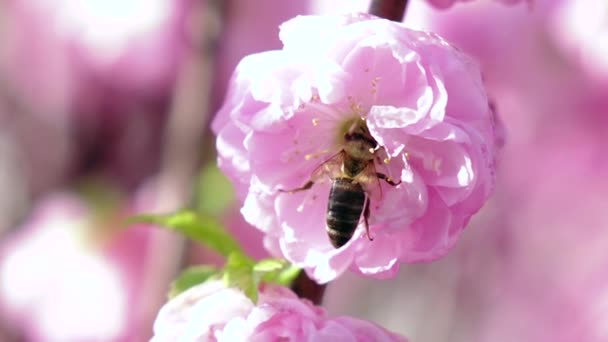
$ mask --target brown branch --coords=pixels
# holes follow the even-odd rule
[[[409,0],[372,0],[370,4],[369,11],[370,14],[393,21],[401,22],[403,20],[408,1]]]
[[[304,271],[302,270],[292,285],[292,290],[301,298],[305,298],[311,301],[316,305],[320,305],[322,302],[324,293],[326,288],[326,284],[321,285],[310,279]]]

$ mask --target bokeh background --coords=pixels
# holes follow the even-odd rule
[[[154,316],[166,299],[168,285],[181,269],[191,264],[221,262],[218,256],[169,232],[146,226],[124,227],[125,218],[138,213],[163,213],[186,207],[217,216],[235,234],[253,256],[264,257],[259,234],[242,221],[229,184],[215,168],[214,139],[207,126],[221,103],[232,70],[243,55],[280,47],[277,25],[298,14],[332,14],[366,10],[369,1],[271,0],[0,0],[0,341],[146,341],[151,335]],[[328,287],[324,304],[332,315],[348,314],[372,320],[417,342],[572,341],[608,341],[608,47],[608,0],[533,0],[510,6],[495,0],[469,0],[442,11],[430,7],[425,0],[410,0],[405,23],[411,27],[438,32],[477,60],[482,70],[489,95],[505,126],[505,140],[494,197],[472,221],[452,253],[435,263],[403,266],[397,279],[382,282],[347,273]]]

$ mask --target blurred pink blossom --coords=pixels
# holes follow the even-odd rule
[[[476,1],[474,0],[427,0],[430,4],[437,8],[444,9],[451,7],[453,5],[458,2],[465,2]],[[522,2],[526,1],[526,2],[530,3],[535,0],[495,0],[505,4],[512,5]]]
[[[124,186],[132,188],[158,168],[161,142],[160,136],[164,125],[179,64],[189,43],[185,36],[185,14],[191,1],[146,0],[57,0],[16,0],[2,2],[0,12],[0,105],[7,109],[0,115],[0,125],[12,131],[30,195],[34,197],[48,189],[64,182],[71,176],[89,172],[104,173],[121,181]]]
[[[114,230],[125,224],[119,219],[100,216],[85,202],[74,194],[56,193],[43,199],[20,229],[2,243],[0,250],[0,315],[33,341],[79,341],[92,339],[115,340],[140,337],[144,333],[141,329],[137,309],[141,284],[143,258],[145,257],[148,235],[145,229],[135,229],[118,232]]]
[[[255,304],[240,291],[233,288],[226,288],[221,281],[211,281],[192,288],[169,301],[160,311],[154,325],[155,335],[151,341],[302,341],[408,341],[402,337],[387,331],[372,323],[349,317],[341,317],[329,318],[322,308],[316,307],[306,300],[301,299],[288,289],[280,286],[266,285],[261,286],[257,305]]]
[[[561,0],[557,6],[554,14],[551,18],[549,30],[559,47],[564,49],[564,55],[570,60],[581,65],[583,69],[593,80],[600,81],[604,88],[608,83],[608,42],[608,2],[591,0]]]
[[[483,205],[494,185],[495,122],[482,86],[478,69],[469,59],[437,35],[409,30],[400,24],[365,15],[333,17],[298,17],[283,24],[279,30],[284,49],[247,56],[236,69],[228,96],[213,125],[218,137],[219,166],[235,183],[237,193],[244,202],[242,212],[248,222],[265,232],[267,248],[304,268],[319,282],[328,282],[350,267],[361,273],[378,277],[390,277],[396,273],[400,263],[431,260],[443,256],[454,243],[471,216]],[[361,119],[381,148],[378,153],[386,163],[377,163],[376,168],[403,183],[395,187],[373,182],[369,186],[371,204],[370,227],[374,241],[369,242],[362,229],[341,249],[332,248],[324,228],[329,182],[318,183],[310,190],[292,194],[279,193],[278,189],[292,189],[303,185],[322,162],[343,148],[345,126]]]

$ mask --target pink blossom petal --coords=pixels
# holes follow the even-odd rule
[[[399,269],[399,255],[401,255],[401,247],[402,241],[397,240],[391,234],[383,234],[381,231],[377,233],[372,233],[373,241],[368,241],[367,237],[363,237],[358,243],[358,253],[356,253],[352,267],[356,271],[366,275],[373,275],[379,278],[391,278],[395,276]]]
[[[430,190],[428,196],[428,206],[426,214],[411,225],[412,236],[407,240],[411,245],[410,249],[404,248],[402,251],[402,258],[409,261],[420,260],[431,260],[435,259],[443,253],[449,246],[450,238],[449,234],[453,219],[452,214],[448,208],[436,192]]]
[[[208,282],[194,287],[168,302],[160,311],[154,325],[155,335],[151,341],[179,340],[214,341],[218,340],[265,341],[285,340],[290,341],[407,341],[404,337],[392,333],[374,324],[348,317],[330,318],[322,308],[312,305],[309,301],[300,299],[289,289],[277,286],[261,285],[257,305],[253,304],[243,293],[235,289],[225,287],[219,282]]]

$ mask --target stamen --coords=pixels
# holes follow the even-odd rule
[[[323,105],[318,103],[311,102],[307,105],[309,109],[317,111],[325,116],[335,120],[341,120],[343,115],[338,111],[328,106]]]
[[[390,162],[390,158],[388,157],[383,160],[383,161],[385,164],[389,164]]]
[[[305,160],[309,160],[314,158],[318,158],[320,156],[329,152],[329,150],[327,149],[325,149],[318,152],[311,153],[307,154],[304,156]]]

